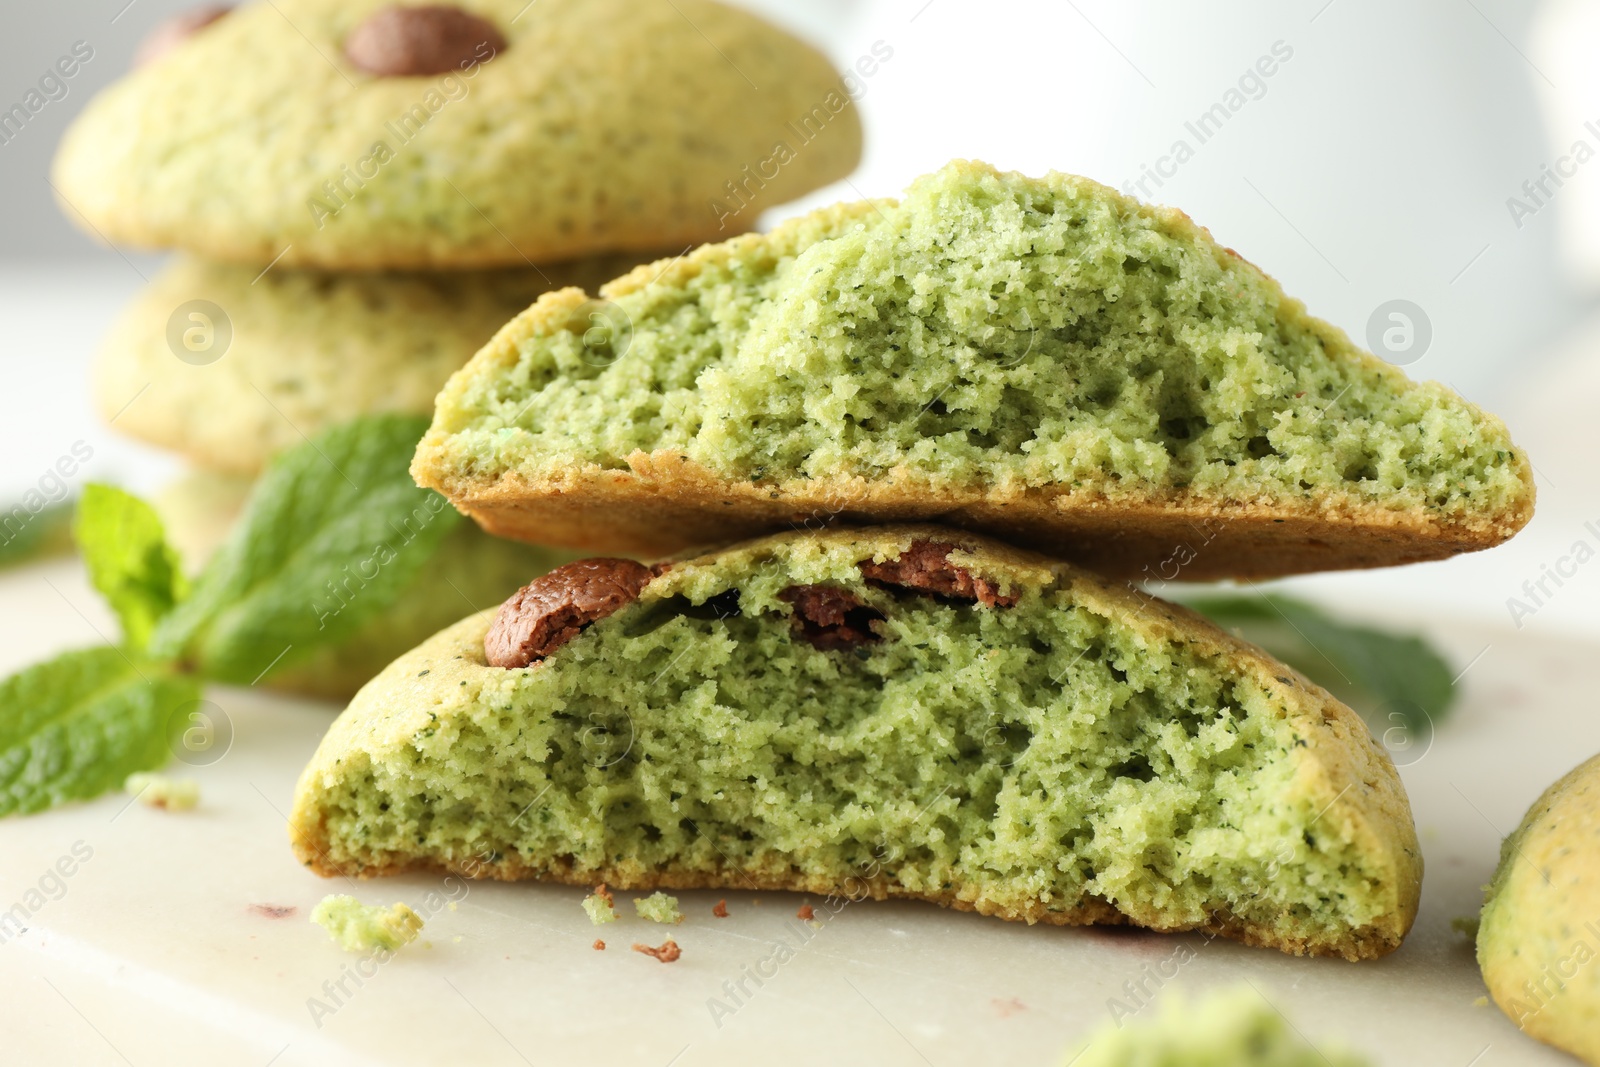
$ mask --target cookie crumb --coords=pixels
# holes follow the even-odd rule
[[[725,898],[718,901],[712,910],[712,914],[716,917],[721,918],[725,918],[729,916]]]
[[[807,921],[811,921],[816,917],[813,908],[808,904],[802,904],[798,909],[796,915],[800,920]]]
[[[128,776],[124,783],[124,789],[146,806],[172,811],[185,811],[194,809],[199,804],[200,794],[198,782],[191,779],[180,779],[152,773],[136,773]]]
[[[618,917],[614,908],[614,898],[603,883],[596,886],[594,892],[583,899],[581,903],[592,924],[597,925],[616,921]]]
[[[389,908],[362,905],[353,897],[346,895],[330,895],[322,900],[312,912],[311,921],[324,927],[336,942],[347,951],[359,953],[380,950],[394,951],[416,939],[423,926],[423,919],[405,904],[397,903]]]
[[[684,918],[680,911],[677,898],[659,891],[645,898],[634,898],[634,904],[638,917],[661,923],[674,924],[683,922]]]
[[[593,942],[592,949],[599,951],[604,951],[606,948],[606,944],[602,939],[597,939]]]
[[[998,1016],[1002,1018],[1007,1018],[1019,1012],[1027,1010],[1025,1004],[1015,997],[1003,999],[997,997],[992,999],[992,1004]]]
[[[681,951],[675,940],[667,939],[663,944],[657,947],[652,947],[639,943],[635,943],[631,946],[633,951],[655,958],[663,963],[668,963],[678,960],[681,955]]]

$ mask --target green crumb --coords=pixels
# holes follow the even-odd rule
[[[613,897],[602,884],[594,892],[583,899],[582,905],[593,925],[600,925],[616,921],[618,917],[615,910]]]
[[[147,806],[174,811],[185,811],[194,809],[199,804],[200,792],[198,783],[191,779],[173,778],[153,773],[136,773],[129,776],[124,783],[124,790]]]
[[[1457,917],[1452,919],[1450,925],[1453,931],[1475,941],[1478,935],[1480,924],[1480,916],[1473,916]]]
[[[324,927],[341,947],[351,952],[393,951],[416,939],[423,925],[423,919],[404,903],[397,903],[390,907],[364,905],[350,895],[331,895],[320,901],[311,914],[311,921]]]
[[[680,912],[677,898],[659,891],[646,898],[635,898],[634,903],[636,911],[639,917],[660,923],[674,924],[681,923],[685,917]]]
[[[1369,1067],[1366,1058],[1330,1047],[1313,1047],[1264,996],[1252,987],[1238,987],[1189,1002],[1179,990],[1163,996],[1160,1007],[1149,1020],[1136,1018],[1139,1009],[1112,1000],[1113,1021],[1095,1032],[1086,1044],[1077,1045],[1064,1061],[1075,1067]]]

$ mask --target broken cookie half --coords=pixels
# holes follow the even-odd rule
[[[535,581],[500,609],[469,617],[394,663],[362,691],[325,739],[299,783],[290,831],[300,860],[323,875],[379,875],[420,868],[623,888],[759,887],[876,898],[907,897],[1025,922],[1135,924],[1161,930],[1203,930],[1286,951],[1367,959],[1395,949],[1416,916],[1421,862],[1408,804],[1392,764],[1357,715],[1290,669],[1188,612],[1062,563],[947,528],[910,526],[781,535],[649,570],[620,559],[568,564]]]
[[[929,521],[982,531],[1063,556],[1107,575],[1199,581],[1381,566],[1442,558],[1503,543],[1528,521],[1535,503],[1531,467],[1502,424],[1438,383],[1418,382],[1361,349],[1179,211],[1145,205],[1089,180],[1059,173],[1035,179],[960,160],[916,182],[903,200],[847,203],[641,269],[602,287],[599,301],[574,288],[548,293],[504,328],[444,387],[411,471],[494,534],[592,551],[657,556],[803,524]]]

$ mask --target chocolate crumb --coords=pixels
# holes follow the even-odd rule
[[[858,597],[846,590],[832,586],[813,584],[791,586],[779,593],[779,598],[794,606],[791,622],[796,634],[818,649],[826,651],[845,650],[881,639],[875,624],[885,619],[882,613],[865,605]]]
[[[798,909],[796,914],[799,919],[805,921],[809,921],[814,920],[815,916],[813,908],[808,904],[802,904]]]
[[[352,64],[366,73],[381,76],[420,76],[452,73],[495,58],[507,46],[505,38],[493,23],[452,5],[404,6],[392,5],[376,12],[352,30],[345,42],[344,53]]]
[[[669,939],[657,947],[652,947],[639,943],[635,943],[631,946],[633,951],[655,958],[663,963],[670,963],[680,958],[681,951],[675,940]]]
[[[949,562],[948,555],[957,549],[957,545],[919,540],[912,543],[903,551],[898,559],[879,562],[868,560],[859,564],[861,571],[870,581],[883,586],[902,588],[952,599],[976,601],[990,607],[1010,607],[1016,603],[1016,596],[1000,596],[998,585],[988,579],[975,576],[965,568]]]
[[[596,558],[565,564],[532,581],[503,603],[484,639],[485,656],[489,665],[510,669],[526,667],[542,659],[578,635],[587,626],[610,615],[636,600],[641,590],[653,577],[651,569],[629,559]]]
[[[725,918],[729,916],[725,898],[718,901],[712,910],[712,914],[716,917],[721,918]]]
[[[1027,1010],[1027,1006],[1015,996],[1006,1000],[996,997],[991,999],[997,1015],[1004,1019],[1019,1012]]]

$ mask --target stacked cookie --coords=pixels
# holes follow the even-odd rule
[[[744,228],[762,210],[847,174],[860,156],[860,126],[838,74],[816,51],[757,18],[706,0],[468,0],[458,5],[403,6],[378,0],[281,0],[199,10],[163,26],[145,43],[137,70],[95,100],[63,139],[53,181],[67,212],[110,241],[183,252],[131,305],[108,337],[94,374],[97,406],[120,431],[182,454],[196,469],[161,501],[174,539],[196,563],[215,545],[266,463],[281,450],[364,413],[430,413],[436,390],[490,335],[545,291],[594,286],[638,264]],[[397,654],[460,613],[461,598],[417,588],[359,640],[314,664],[284,664],[267,681],[344,696]],[[566,555],[494,541],[472,530],[448,541],[443,563],[469,601],[489,604]],[[802,121],[808,140],[773,173],[752,170]]]
[[[1417,383],[1363,351],[1187,218],[1067,174],[1035,179],[961,161],[917,182],[904,200],[842,205],[612,281],[600,294],[629,327],[625,348],[581,329],[582,293],[547,293],[450,379],[411,470],[493,533],[594,551],[660,556],[750,534],[758,540],[655,565],[601,558],[563,565],[397,661],[358,695],[302,777],[291,828],[301,860],[325,874],[368,874],[422,868],[628,887],[791,888],[842,899],[908,897],[1033,923],[1133,923],[1161,930],[1200,930],[1293,952],[1369,958],[1395,949],[1415,918],[1422,866],[1408,804],[1391,760],[1356,715],[1304,676],[1135,584],[1146,579],[1257,577],[1441,558],[1508,539],[1532,514],[1531,468],[1500,422],[1438,385]]]

